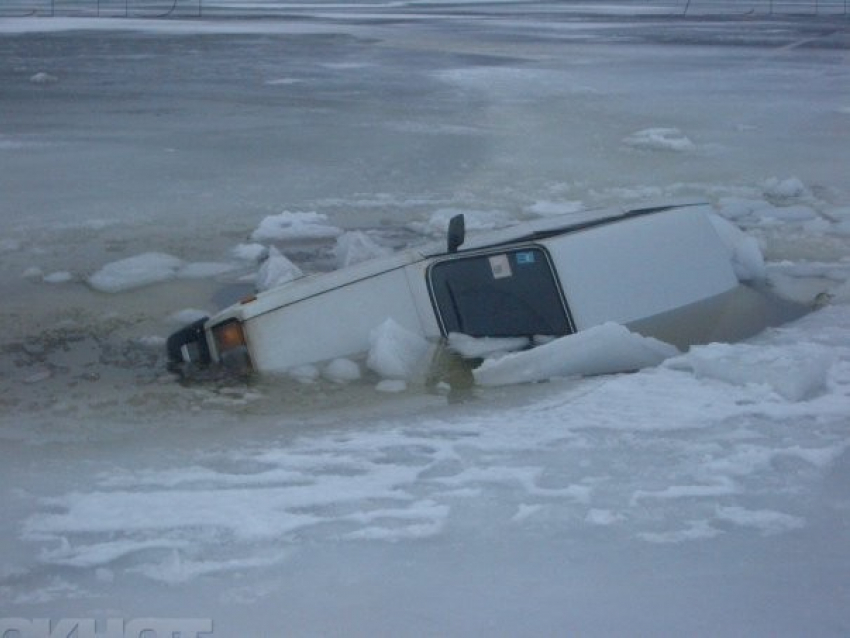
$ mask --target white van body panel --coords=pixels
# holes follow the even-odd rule
[[[738,284],[727,250],[720,241],[704,210],[692,208],[672,210],[597,226],[539,242],[549,250],[569,305],[576,328],[580,330],[611,321],[625,325],[726,292]]]
[[[424,331],[404,268],[396,269],[313,295],[274,311],[255,316],[245,324],[252,361],[258,370],[281,371],[304,364],[341,357],[347,357],[368,351],[370,332],[389,318],[411,331],[422,335]]]

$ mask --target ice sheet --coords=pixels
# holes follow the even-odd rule
[[[828,17],[773,15],[707,17],[730,6],[691,2],[692,19],[661,5],[563,4],[269,5],[250,9],[286,12],[287,19],[101,20],[60,18],[0,19],[2,114],[0,121],[0,322],[0,594],[3,615],[27,618],[210,617],[217,635],[747,635],[791,636],[847,633],[850,368],[848,137],[848,35],[840,4],[820,3]],[[335,234],[356,230],[395,250],[441,235],[451,214],[467,213],[470,230],[595,206],[682,197],[706,199],[733,227],[729,253],[763,285],[821,308],[800,321],[770,330],[743,344],[709,345],[640,372],[508,386],[474,387],[462,365],[434,384],[404,381],[410,360],[393,344],[378,359],[401,364],[388,380],[354,359],[292,370],[281,378],[179,384],[165,372],[162,347],[174,321],[213,309],[219,288],[244,286],[274,243],[307,273],[335,268]],[[121,294],[102,294],[85,284],[96,274]],[[311,239],[294,221],[317,225],[326,236]],[[314,213],[322,218],[280,218],[281,211]],[[260,227],[273,232],[248,245]]]

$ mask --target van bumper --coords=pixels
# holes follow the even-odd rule
[[[180,370],[187,364],[195,364],[205,366],[209,364],[211,360],[210,350],[207,342],[205,325],[209,317],[205,317],[177,331],[168,338],[166,345],[168,360],[168,366],[170,370]]]

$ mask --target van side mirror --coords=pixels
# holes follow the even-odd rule
[[[451,218],[448,228],[447,241],[447,245],[448,253],[456,253],[458,249],[465,241],[465,219],[462,213]]]

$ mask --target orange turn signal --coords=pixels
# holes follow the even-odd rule
[[[213,327],[212,331],[216,344],[217,349],[220,354],[235,348],[244,347],[246,343],[242,325],[239,321],[234,319]]]

